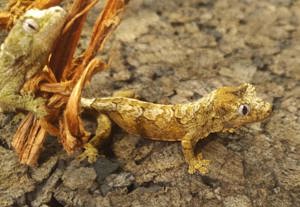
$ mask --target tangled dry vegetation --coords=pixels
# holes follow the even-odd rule
[[[120,14],[126,4],[124,0],[107,0],[105,5],[94,24],[93,31],[88,46],[83,53],[76,57],[74,55],[88,12],[97,2],[97,0],[75,0],[70,6],[68,10],[68,17],[62,32],[49,58],[48,63],[41,72],[37,74],[30,80],[24,84],[23,90],[29,91],[47,99],[47,105],[48,115],[40,119],[29,113],[21,123],[14,136],[12,144],[18,154],[21,163],[29,165],[35,165],[42,149],[45,138],[48,133],[57,137],[62,144],[65,150],[70,154],[87,142],[89,138],[89,133],[84,129],[83,124],[80,118],[80,106],[79,104],[82,90],[94,73],[106,69],[108,64],[95,55],[102,49],[105,41],[114,30],[120,21]],[[26,10],[33,8],[43,9],[59,4],[62,0],[11,0],[8,7],[8,11],[0,13],[0,27],[10,29],[18,17],[23,14]]]

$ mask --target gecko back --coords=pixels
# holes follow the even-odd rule
[[[157,104],[146,102],[131,98],[119,97],[109,97],[107,98],[101,98],[96,100],[95,105],[98,111],[108,115],[116,124],[129,133],[133,134],[137,134],[153,139],[161,140],[172,141],[180,140],[186,132],[185,128],[180,121],[176,116],[176,109],[178,105],[171,105]]]

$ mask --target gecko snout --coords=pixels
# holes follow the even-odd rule
[[[271,113],[273,110],[273,105],[269,103],[266,103],[267,107],[266,106],[267,110],[266,110],[268,114],[272,114]]]
[[[274,109],[274,106],[270,104],[271,106],[267,111],[270,115]]]
[[[271,114],[273,110],[273,105],[267,102],[266,102],[263,107],[262,106],[261,112],[263,116],[262,118],[264,119],[265,118],[269,117]]]

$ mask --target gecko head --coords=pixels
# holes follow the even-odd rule
[[[19,56],[14,58],[25,56],[27,58],[23,58],[29,62],[38,62],[45,63],[46,60],[40,60],[41,56],[44,59],[49,55],[52,49],[53,45],[55,41],[59,35],[64,24],[66,19],[66,14],[65,10],[58,6],[55,6],[44,10],[32,9],[28,10],[23,16],[19,18],[6,39],[5,49],[10,53]]]
[[[261,98],[257,97],[254,86],[250,84],[246,83],[236,87],[223,87],[216,90],[215,94],[214,105],[213,103],[215,113],[220,119],[225,130],[233,128],[237,128],[248,123],[250,123],[264,120],[271,114],[272,108],[271,104],[262,100]]]

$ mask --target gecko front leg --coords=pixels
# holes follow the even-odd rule
[[[196,144],[199,139],[199,138],[195,137],[198,135],[196,133],[190,132],[189,132],[182,138],[181,143],[183,150],[183,152],[185,159],[189,166],[188,172],[191,174],[196,173],[194,172],[198,171],[202,174],[206,174],[208,171],[207,167],[208,168],[210,161],[208,160],[203,159],[202,154],[203,153],[200,153],[196,156],[194,152],[194,149]]]
[[[40,97],[36,98],[28,94],[22,96],[20,95],[15,94],[7,95],[1,95],[0,93],[0,101],[1,105],[6,107],[1,107],[1,110],[6,111],[12,111],[17,108],[22,109],[33,112],[38,117],[42,117],[46,115],[47,115],[46,102],[46,100]]]

